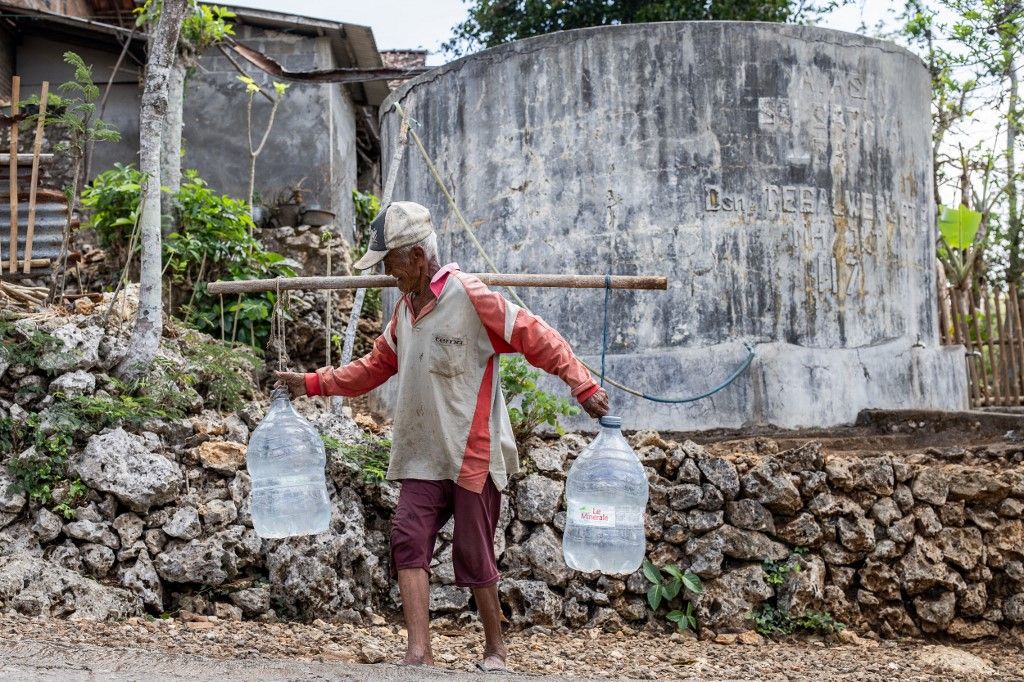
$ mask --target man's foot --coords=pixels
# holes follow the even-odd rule
[[[404,658],[396,665],[407,666],[434,666],[435,664],[431,654],[417,655],[407,652]]]
[[[506,665],[507,649],[500,651],[485,651],[483,660],[475,665],[481,672],[505,672],[507,669]]]

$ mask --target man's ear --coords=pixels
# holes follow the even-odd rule
[[[414,259],[417,263],[417,264],[426,262],[426,254],[425,250],[422,246],[413,246],[409,253],[410,258]]]

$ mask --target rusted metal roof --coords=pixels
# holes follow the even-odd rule
[[[35,223],[32,254],[33,259],[46,259],[55,260],[59,255],[67,218],[67,204],[61,192],[51,190],[37,190]],[[5,276],[9,270],[10,248],[10,204],[8,195],[4,194],[0,196],[0,246],[2,246],[2,271]],[[27,232],[29,192],[19,193],[18,218],[18,261],[24,257]],[[33,267],[32,273],[48,271],[50,269]]]

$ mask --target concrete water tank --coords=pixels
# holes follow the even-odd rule
[[[686,405],[654,404],[611,389],[613,408],[630,427],[680,430],[772,424],[785,427],[823,426],[852,422],[861,408],[966,408],[967,392],[963,348],[938,345],[928,72],[919,58],[891,43],[821,28],[744,22],[678,22],[594,28],[551,34],[490,49],[433,70],[399,88],[382,106],[383,159],[390,161],[399,123],[392,102],[405,107],[478,237],[502,272],[664,274],[671,278],[668,292],[611,292],[609,376],[653,395],[687,397],[719,384],[746,356],[745,342],[755,347],[756,359],[739,380],[710,399]],[[597,363],[601,345],[602,290],[519,290],[528,305],[562,332],[582,356]],[[443,257],[458,261],[466,271],[486,270],[411,142],[398,174],[394,197],[430,206],[441,237]]]

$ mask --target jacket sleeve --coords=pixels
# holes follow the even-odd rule
[[[394,314],[384,333],[376,339],[373,348],[370,353],[342,367],[324,367],[305,375],[307,395],[313,396],[318,395],[352,397],[361,395],[381,385],[398,372],[396,320]]]
[[[559,333],[541,318],[507,300],[499,294],[490,290],[478,278],[458,271],[457,276],[465,288],[487,332],[496,353],[521,353],[530,364],[562,379],[569,387],[572,395],[582,404],[600,389],[587,369],[574,354],[570,345]]]

